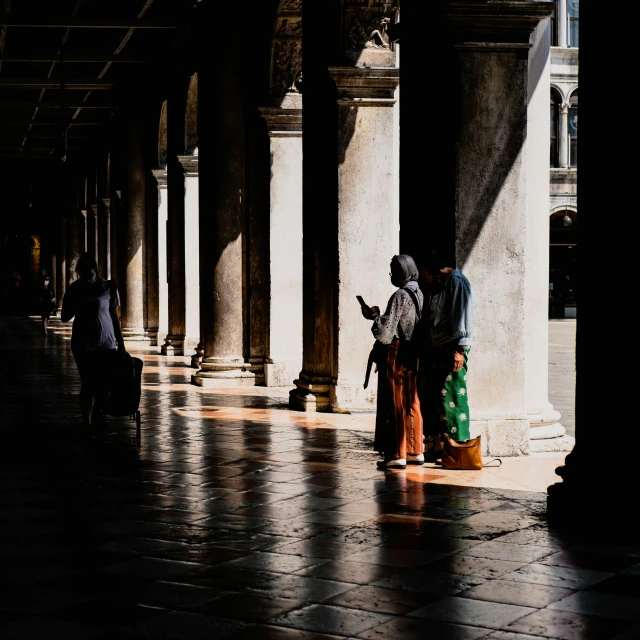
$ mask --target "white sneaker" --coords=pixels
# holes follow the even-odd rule
[[[391,459],[393,460],[378,461],[376,466],[380,469],[405,469],[407,464],[407,459]]]
[[[407,464],[421,464],[425,462],[425,459],[424,454],[407,454]]]

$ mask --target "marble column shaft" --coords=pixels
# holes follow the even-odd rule
[[[474,16],[478,6],[473,2],[450,2],[449,6],[455,47],[460,61],[461,115],[457,142],[455,223],[456,263],[468,277],[477,295],[478,303],[474,311],[474,331],[468,378],[472,436],[482,435],[484,455],[516,456],[529,454],[530,423],[528,413],[526,354],[528,346],[527,303],[526,294],[531,286],[527,249],[530,212],[534,203],[528,196],[528,140],[529,56],[534,32],[541,20],[549,16],[552,6],[541,2],[532,2],[517,8],[507,2],[497,2],[484,22],[478,22]],[[511,43],[499,38],[502,31],[510,32]]]
[[[533,45],[529,53],[527,125],[526,151],[527,179],[526,288],[525,300],[526,380],[526,394],[527,412],[530,424],[530,451],[555,451],[570,450],[574,441],[559,422],[560,414],[549,401],[548,314],[549,232],[549,159],[547,134],[549,127],[550,43],[550,20],[540,22],[534,33]]]
[[[127,134],[128,142],[127,168],[123,201],[126,213],[126,234],[125,253],[126,259],[124,267],[125,277],[124,298],[122,312],[123,335],[125,340],[148,341],[146,333],[145,300],[146,287],[145,280],[146,275],[144,262],[145,256],[146,224],[146,174],[144,162],[143,144],[139,116],[136,114],[131,117]]]
[[[186,155],[177,157],[184,171],[184,220],[185,230],[184,234],[185,242],[185,326],[184,353],[195,349],[200,342],[200,292],[199,255],[200,251],[199,240],[199,195],[198,156]]]
[[[67,286],[77,279],[77,275],[75,271],[78,259],[85,251],[85,236],[86,238],[85,224],[86,220],[81,210],[77,209],[73,209],[67,219],[66,268],[65,280]]]
[[[569,136],[568,129],[568,117],[569,105],[565,103],[560,105],[559,128],[558,134],[559,138],[559,165],[563,168],[568,168],[569,164],[568,149],[568,140]]]
[[[305,298],[303,341],[303,369],[290,394],[290,406],[298,410],[347,412],[352,409],[375,409],[375,383],[364,389],[363,382],[368,356],[374,340],[371,331],[371,323],[363,318],[356,297],[361,294],[367,303],[384,308],[394,289],[389,280],[389,262],[399,249],[399,227],[396,147],[394,140],[398,133],[394,108],[400,70],[390,67],[378,68],[330,67],[329,71],[337,87],[338,100],[336,129],[334,139],[316,139],[319,145],[335,145],[337,199],[334,211],[319,211],[313,201],[323,202],[324,194],[307,192],[305,183],[303,225],[305,266],[303,270]],[[311,188],[326,189],[321,181],[314,181]],[[315,262],[319,271],[308,268]]]
[[[169,298],[168,292],[167,263],[167,232],[168,212],[167,189],[167,171],[163,169],[151,171],[157,182],[158,196],[158,247],[157,251],[158,261],[158,277],[159,281],[158,300],[158,342],[163,341],[168,330]]]
[[[267,335],[267,359],[265,365],[265,386],[290,386],[302,368],[302,109],[263,108],[260,112],[267,125],[269,135],[271,162],[269,236],[269,309]]]
[[[567,4],[567,0],[557,0],[557,38],[558,46],[567,48],[568,40]]]
[[[200,369],[192,378],[192,383],[201,386],[236,385],[241,384],[252,385],[263,381],[263,365],[245,362],[245,311],[247,302],[244,246],[247,222],[246,201],[246,172],[245,89],[242,84],[244,77],[239,49],[242,45],[236,22],[230,19],[230,27],[223,37],[226,64],[219,67],[204,66],[198,71],[199,91],[198,118],[200,171],[200,244],[201,332],[204,351]]]

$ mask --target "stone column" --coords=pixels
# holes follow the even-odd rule
[[[568,22],[567,19],[567,0],[557,0],[557,24],[558,46],[563,47],[567,47]]]
[[[101,223],[101,229],[103,229],[103,239],[100,245],[100,256],[103,261],[105,277],[108,279],[112,279],[112,252],[113,248],[112,243],[111,203],[110,198],[102,198],[102,204],[103,212],[100,217]]]
[[[184,172],[184,228],[185,250],[185,334],[183,352],[196,350],[196,354],[192,356],[192,366],[198,368],[201,355],[197,350],[200,343],[200,292],[199,255],[200,251],[199,242],[199,202],[198,155],[184,155],[177,157]]]
[[[68,222],[65,215],[60,215],[58,237],[58,258],[56,266],[56,286],[57,308],[61,310],[62,300],[66,290],[67,280],[66,267],[68,258],[66,249],[68,241],[67,238],[67,230]]]
[[[568,151],[568,140],[569,136],[568,129],[568,115],[569,105],[566,103],[562,103],[560,107],[559,129],[558,133],[559,139],[559,164],[561,168],[568,168],[569,164]]]
[[[529,53],[527,125],[526,151],[527,173],[527,211],[525,299],[526,381],[526,393],[527,413],[531,427],[530,432],[530,452],[571,451],[574,441],[559,421],[560,414],[548,400],[548,326],[549,220],[549,166],[547,133],[549,126],[548,88],[550,84],[550,20],[544,20],[534,31],[533,46]]]
[[[611,549],[636,548],[640,530],[635,510],[629,503],[637,482],[637,464],[634,452],[634,422],[633,341],[622,340],[626,348],[618,349],[615,344],[601,349],[603,322],[602,307],[603,291],[597,279],[594,286],[583,286],[580,291],[580,316],[576,322],[576,379],[575,394],[576,444],[563,465],[556,470],[560,480],[547,488],[547,517],[550,524],[574,541],[582,542],[589,537]],[[630,141],[627,135],[611,136],[611,124],[602,116],[610,106],[610,96],[602,87],[623,85],[628,74],[625,64],[610,69],[600,63],[602,53],[599,43],[601,33],[615,33],[621,17],[615,12],[603,12],[593,3],[586,3],[581,7],[580,90],[580,163],[577,175],[577,198],[580,221],[580,237],[579,241],[581,273],[588,274],[591,264],[614,265],[620,261],[621,229],[617,224],[602,224],[602,202],[610,192],[610,185],[602,178],[603,158],[625,157]],[[629,300],[629,277],[607,279],[606,298],[612,300]],[[635,163],[620,162],[616,166],[616,183],[631,185],[637,180]],[[620,372],[625,382],[627,370],[632,376],[629,386],[622,381],[611,384],[609,372]],[[630,56],[635,45],[633,39],[623,40],[623,56]],[[605,472],[599,472],[597,463],[605,461]],[[598,349],[598,356],[594,359],[594,349]]]
[[[168,302],[167,239],[168,217],[167,182],[167,171],[163,169],[151,171],[157,182],[158,196],[158,246],[157,250],[158,262],[159,292],[158,290],[158,330],[157,343],[164,342],[168,329],[169,304]]]
[[[109,224],[103,200],[99,200],[97,205],[93,205],[96,207],[97,231],[97,250],[96,257],[100,274],[104,279],[109,279],[109,271],[108,264],[110,247],[109,228]]]
[[[200,160],[200,208],[203,213],[200,217],[200,242],[201,330],[204,352],[200,369],[192,378],[192,383],[201,386],[238,385],[252,385],[263,382],[263,366],[244,361],[249,350],[245,348],[247,306],[245,249],[247,219],[246,210],[246,172],[245,73],[240,52],[242,46],[241,25],[236,4],[221,9],[228,25],[220,43],[225,52],[225,64],[221,66],[203,65],[198,71],[198,145]]]
[[[456,261],[469,278],[478,296],[478,305],[474,313],[474,344],[471,355],[468,384],[471,407],[471,435],[481,435],[485,455],[528,455],[530,426],[528,412],[526,355],[529,342],[526,295],[532,285],[527,253],[531,202],[528,198],[528,167],[527,126],[529,89],[528,84],[528,58],[532,35],[540,20],[549,16],[552,7],[540,1],[517,7],[506,1],[493,3],[482,21],[477,20],[477,3],[451,2],[449,8],[454,44],[460,59],[461,116],[457,142],[456,197],[455,213]],[[505,42],[504,32],[509,32],[510,42]]]
[[[167,229],[168,238],[167,243],[167,269],[168,291],[168,331],[161,349],[162,355],[170,355],[181,356],[185,355],[184,341],[185,337],[185,230],[184,207],[184,171],[175,156],[168,162],[167,173],[167,214],[168,218]]]
[[[269,310],[267,334],[267,358],[264,366],[265,386],[289,386],[298,375],[302,366],[302,109],[262,108],[261,113],[267,125],[270,142],[271,168],[270,177],[269,260]]]
[[[87,218],[88,222],[87,227],[87,251],[93,255],[96,259],[96,263],[98,261],[99,243],[99,225],[98,208],[96,204],[92,205],[89,205],[87,209]]]
[[[146,287],[145,282],[146,275],[144,258],[146,235],[146,176],[140,119],[136,114],[130,118],[128,132],[128,159],[123,196],[123,203],[126,211],[125,260],[123,271],[125,279],[124,298],[122,302],[122,324],[124,341],[135,341],[150,342],[146,329],[145,304]]]
[[[346,412],[355,409],[374,409],[376,384],[364,391],[363,381],[369,352],[373,343],[369,322],[363,319],[356,295],[362,295],[367,303],[384,308],[394,288],[389,279],[389,262],[399,249],[399,227],[396,156],[394,139],[397,134],[394,108],[400,70],[390,67],[330,67],[329,71],[337,87],[337,125],[333,140],[317,140],[320,145],[336,145],[337,211],[320,211],[313,203],[313,198],[326,199],[319,193],[307,192],[305,183],[304,208],[305,266],[303,270],[305,297],[303,369],[290,394],[290,407],[300,410]],[[317,180],[312,186],[319,190],[331,188]]]
[[[65,280],[67,286],[77,279],[77,275],[75,269],[79,258],[85,250],[85,239],[86,235],[85,224],[85,217],[80,209],[73,209],[67,220],[66,257],[65,261],[66,265],[66,271]]]

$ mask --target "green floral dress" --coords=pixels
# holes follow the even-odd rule
[[[424,428],[425,434],[425,453],[433,447],[435,437],[444,434],[457,441],[470,440],[470,415],[466,381],[468,369],[468,357],[471,347],[466,347],[464,351],[464,364],[459,371],[454,373],[451,369],[453,362],[453,355],[450,347],[443,349],[436,349],[430,362],[422,369],[422,373],[419,377],[420,402],[425,420]]]

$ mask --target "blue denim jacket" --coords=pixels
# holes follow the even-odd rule
[[[431,338],[432,346],[437,347],[453,341],[462,346],[471,346],[472,342],[473,312],[477,299],[472,289],[469,281],[457,267],[449,276],[445,282],[441,291],[431,296],[429,303],[429,308],[431,324]]]

